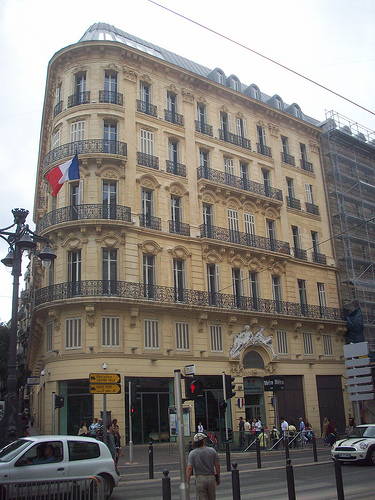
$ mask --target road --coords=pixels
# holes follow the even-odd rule
[[[258,470],[255,454],[232,454],[232,462],[237,461],[240,472],[241,496],[242,500],[265,498],[288,500],[284,452],[269,453],[262,455],[262,468]],[[319,450],[319,462],[314,463],[311,454],[305,450],[301,451],[297,450],[291,452],[295,484],[296,498],[302,500],[337,500],[337,494],[334,467],[329,455],[329,450]],[[170,470],[172,490],[172,500],[180,499],[179,484],[179,468],[175,458],[165,456],[161,463],[155,463],[154,479],[148,479],[148,464],[130,464],[121,466],[120,471],[122,478],[120,483],[112,495],[112,500],[162,499],[162,470],[166,468]],[[375,498],[375,477],[374,468],[362,465],[349,464],[342,466],[345,500],[369,500]],[[217,491],[217,500],[232,500],[231,472],[226,472],[225,454],[221,454],[222,476],[222,482]],[[193,479],[190,491],[191,499],[195,499],[195,488]]]

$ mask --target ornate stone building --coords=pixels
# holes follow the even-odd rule
[[[129,380],[139,385],[134,418],[134,442],[164,439],[169,428],[168,407],[174,403],[173,371],[193,364],[204,383],[204,396],[191,403],[193,429],[200,420],[206,429],[223,432],[222,396],[222,372],[235,376],[236,394],[227,409],[230,424],[236,431],[239,417],[259,417],[271,427],[275,418],[273,393],[264,391],[264,375],[284,376],[285,389],[277,394],[277,413],[287,419],[306,416],[317,429],[323,417],[332,416],[342,428],[348,406],[343,397],[343,323],[337,287],[337,269],[333,254],[319,150],[322,129],[295,104],[286,105],[278,95],[267,96],[255,85],[243,85],[235,75],[226,76],[221,69],[211,70],[103,23],[91,26],[79,42],[57,52],[49,62],[41,132],[34,216],[38,231],[49,238],[57,259],[45,274],[36,269],[35,295],[28,364],[34,375],[45,373],[32,395],[32,405],[42,432],[51,432],[53,391],[67,401],[56,417],[56,428],[62,433],[75,433],[80,420],[101,415],[103,396],[89,394],[89,373],[106,372],[121,374],[122,394],[107,395],[107,408],[124,429],[127,424]],[[70,159],[78,151],[81,180],[66,182],[54,198],[45,176],[54,167]]]

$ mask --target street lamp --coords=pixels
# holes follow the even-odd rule
[[[25,222],[30,211],[17,208],[12,210],[14,221],[12,225],[0,230],[0,237],[8,243],[9,249],[7,256],[1,261],[5,266],[11,268],[11,273],[13,277],[12,309],[10,335],[10,341],[8,367],[7,388],[7,394],[5,397],[5,402],[4,415],[0,422],[0,445],[1,447],[21,436],[22,430],[20,417],[18,409],[17,382],[16,359],[17,361],[17,338],[19,278],[22,274],[21,267],[23,250],[34,250],[38,242],[44,242],[48,245],[37,256],[41,259],[44,267],[48,267],[56,257],[50,248],[48,238],[41,236],[30,230],[29,226]]]

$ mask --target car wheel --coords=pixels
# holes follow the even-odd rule
[[[113,491],[113,482],[111,477],[106,474],[99,474],[99,476],[103,478],[104,482],[104,498],[106,499],[110,498],[111,495]]]
[[[375,466],[375,446],[372,446],[368,451],[366,458],[366,462],[368,465],[372,465]]]

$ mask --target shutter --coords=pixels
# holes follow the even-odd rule
[[[83,186],[84,188],[83,180],[80,180],[79,183],[79,191],[78,200],[78,204],[83,204],[83,199],[84,201],[83,194]]]
[[[245,232],[246,234],[255,235],[255,229],[254,216],[253,214],[245,213],[244,214],[244,218]]]
[[[267,143],[266,140],[266,132],[265,128],[261,127],[262,138],[263,140],[263,144],[265,147]]]
[[[219,292],[220,290],[219,270],[219,265],[215,265],[215,280],[216,292]]]
[[[299,227],[297,227],[298,239],[298,248],[302,249],[302,241],[301,228]]]
[[[313,204],[312,191],[312,186],[310,184],[306,183],[305,184],[306,202],[312,204]]]
[[[227,113],[228,128],[228,132],[231,132],[232,130],[231,115],[230,113]]]
[[[246,139],[247,137],[247,132],[246,121],[247,120],[243,119],[243,134]]]

